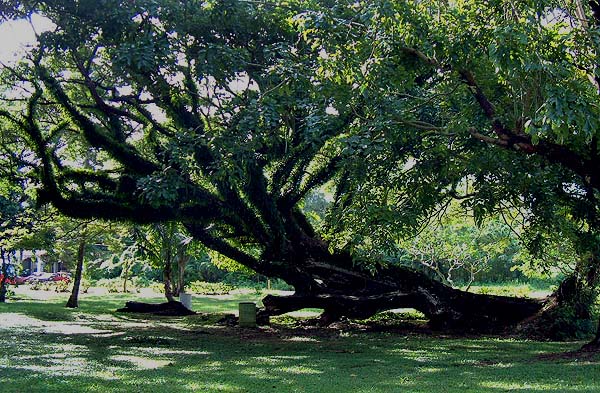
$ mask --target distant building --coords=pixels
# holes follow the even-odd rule
[[[13,261],[21,265],[22,270],[22,274],[27,275],[37,272],[45,272],[55,273],[60,271],[64,271],[64,263],[61,261],[53,261],[49,260],[47,251],[43,250],[21,250],[15,252]]]

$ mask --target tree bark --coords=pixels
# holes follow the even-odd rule
[[[173,288],[172,284],[173,280],[172,275],[172,257],[170,252],[168,250],[165,260],[165,265],[163,270],[164,288],[165,292],[165,296],[168,302],[174,302],[175,300],[173,294]]]
[[[126,259],[124,264],[123,265],[122,272],[121,274],[123,278],[123,285],[122,290],[123,288],[123,293],[127,293],[127,284],[129,277],[129,272],[131,261],[128,259]]]
[[[71,294],[66,305],[67,308],[78,308],[78,298],[80,287],[82,275],[84,260],[85,253],[86,239],[82,238],[78,246],[77,255],[77,263],[76,270],[74,278],[73,286]]]
[[[0,303],[5,303],[6,301],[7,285],[6,286],[7,276],[7,266],[5,258],[5,251],[2,247],[0,250],[0,254],[2,261],[1,270],[2,274],[2,278],[0,281]]]
[[[321,308],[325,311],[322,316],[323,323],[327,324],[344,317],[363,319],[383,311],[398,308],[414,308],[422,312],[429,320],[432,326],[438,328],[456,328],[479,331],[494,331],[506,328],[534,315],[543,308],[543,302],[539,300],[469,293],[452,288],[421,273],[400,265],[389,265],[378,268],[374,273],[366,269],[362,270],[353,263],[350,255],[345,254],[331,255],[323,248],[317,258],[308,258],[296,263],[297,274],[286,277],[286,281],[296,288],[296,293],[290,296],[278,296],[268,295],[263,300],[264,308],[259,313],[259,319],[268,321],[268,317],[306,308]],[[260,272],[268,276],[268,272]]]
[[[184,291],[185,287],[185,269],[190,259],[190,255],[186,255],[184,251],[180,251],[177,255],[177,265],[178,269],[177,274],[177,281],[174,292],[174,296],[179,296],[180,293]]]

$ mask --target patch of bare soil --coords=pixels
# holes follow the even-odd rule
[[[539,355],[535,360],[546,361],[557,361],[561,360],[582,361],[600,361],[600,348],[596,346],[592,347],[588,347],[584,346],[584,347],[577,350],[559,353],[554,353]]]
[[[426,320],[368,320],[364,321],[344,320],[325,326],[320,325],[318,319],[296,319],[286,318],[282,320],[275,319],[271,324],[254,328],[242,328],[238,326],[237,316],[231,314],[226,314],[211,325],[201,326],[204,331],[208,330],[212,334],[224,336],[235,336],[245,340],[258,341],[279,341],[283,340],[302,341],[317,341],[333,339],[343,336],[366,333],[387,333],[402,336],[427,336],[439,338],[471,338],[497,336],[502,337],[502,335],[484,335],[462,330],[436,330],[430,327]],[[197,318],[202,319],[201,313]]]

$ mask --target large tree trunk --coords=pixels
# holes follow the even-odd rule
[[[322,323],[330,323],[342,317],[366,318],[382,311],[398,308],[414,308],[422,312],[436,328],[450,327],[484,331],[497,330],[512,326],[525,319],[534,315],[543,308],[543,302],[538,300],[476,294],[457,290],[407,267],[389,264],[372,269],[356,263],[350,254],[341,252],[331,254],[327,243],[318,238],[302,215],[295,212],[286,217],[288,238],[284,244],[275,242],[276,246],[263,252],[261,260],[256,263],[249,261],[247,266],[268,277],[281,278],[296,289],[292,296],[268,296],[263,299],[264,308],[259,311],[258,321],[268,322],[269,317],[306,308],[323,308]],[[206,237],[202,231],[190,225],[189,230],[207,246],[228,253],[230,258],[237,258],[240,253],[236,253],[224,243]],[[238,261],[243,263],[248,259],[242,254]]]
[[[82,238],[78,246],[77,255],[77,264],[76,269],[72,291],[70,296],[66,305],[67,308],[78,308],[78,298],[80,287],[82,275],[84,261],[86,241],[85,238]]]
[[[323,308],[322,323],[330,323],[342,317],[367,318],[379,312],[397,308],[414,308],[422,312],[429,320],[431,325],[439,328],[448,327],[486,331],[497,330],[511,326],[537,313],[544,304],[538,300],[476,294],[457,290],[431,278],[426,275],[403,266],[389,264],[378,268],[373,272],[354,263],[350,254],[340,253],[332,255],[328,250],[327,244],[315,238],[305,237],[296,243],[302,247],[294,250],[294,260],[286,265],[293,267],[282,278],[295,287],[296,293],[291,296],[282,297],[269,295],[263,300],[264,308],[260,312],[259,318],[267,321],[269,316],[278,315],[308,307]],[[268,272],[259,272],[268,276]]]
[[[432,326],[440,328],[446,327],[485,331],[498,330],[516,324],[522,320],[535,314],[542,308],[543,303],[539,300],[475,294],[454,289],[430,278],[425,275],[400,266],[389,266],[380,269],[375,273],[361,272],[325,263],[310,262],[306,265],[318,284],[307,290],[305,283],[301,283],[303,289],[290,296],[281,297],[269,295],[263,299],[264,309],[259,313],[263,320],[267,317],[305,308],[320,308],[325,309],[321,319],[324,324],[330,323],[342,317],[367,318],[379,312],[397,308],[414,308],[420,311],[429,319]]]
[[[316,237],[307,236],[301,232],[299,236],[292,241],[300,247],[294,247],[294,259],[291,264],[295,271],[283,278],[296,288],[296,294],[286,297],[267,296],[263,301],[265,307],[260,316],[263,321],[271,315],[276,315],[308,307],[323,308],[322,322],[329,323],[342,317],[367,318],[379,312],[397,308],[414,308],[422,312],[434,327],[445,327],[486,331],[503,329],[535,314],[542,308],[543,304],[538,300],[476,294],[457,290],[416,271],[403,266],[389,264],[377,268],[374,272],[355,263],[350,255],[346,253],[331,254],[326,243]],[[290,218],[303,226],[300,216]]]

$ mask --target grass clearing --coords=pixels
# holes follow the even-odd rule
[[[581,343],[538,342],[493,338],[458,338],[395,332],[366,332],[359,329],[306,329],[283,326],[255,329],[244,329],[214,325],[220,313],[236,311],[239,300],[259,300],[259,293],[235,293],[226,297],[198,296],[194,298],[194,309],[212,313],[186,317],[147,317],[113,312],[127,300],[143,300],[135,295],[83,296],[80,309],[68,310],[63,307],[66,296],[57,296],[47,300],[25,299],[0,305],[0,332],[3,342],[0,370],[2,392],[176,392],[505,392],[509,391],[538,392],[600,392],[600,358],[579,359],[539,358],[543,355],[576,349]],[[162,301],[161,297],[149,297],[143,301]]]

